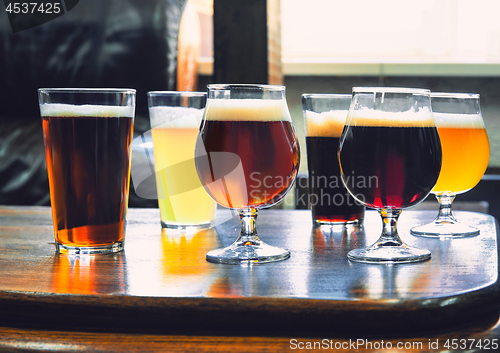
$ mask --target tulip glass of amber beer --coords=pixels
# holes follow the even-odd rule
[[[368,207],[377,209],[382,218],[383,229],[380,237],[371,247],[352,250],[348,253],[348,258],[353,261],[373,263],[400,263],[421,261],[429,259],[431,255],[428,250],[413,248],[402,242],[397,231],[397,221],[402,209],[416,205],[427,197],[437,181],[441,167],[441,146],[431,107],[430,91],[421,89],[393,88],[370,88],[354,87],[352,102],[341,138],[339,149],[339,158],[342,177],[347,188],[353,197]]]
[[[44,137],[56,247],[56,251],[61,253],[80,254],[113,253],[124,249],[125,223],[128,204],[131,155],[131,146],[135,108],[135,90],[129,89],[38,89]]]
[[[480,98],[478,94],[456,93],[431,93],[431,99],[432,107],[441,142],[443,155],[443,162],[440,175],[437,182],[432,191],[439,203],[439,209],[437,217],[432,223],[411,229],[411,234],[429,237],[465,237],[479,235],[478,229],[457,222],[451,211],[452,203],[456,196],[469,190],[476,186],[485,172],[488,165],[490,149],[489,143],[480,108]]]
[[[186,229],[207,228],[212,227],[215,215],[216,203],[208,194],[200,182],[195,168],[195,147],[206,102],[207,94],[202,92],[148,92],[148,100],[155,159],[155,172],[158,198],[162,228]]]
[[[285,196],[294,183],[299,167],[299,146],[285,98],[285,90],[284,86],[259,85],[209,85],[207,103],[200,131],[200,137],[196,149],[196,167],[200,180],[213,199],[222,206],[235,210],[239,213],[242,225],[240,236],[233,244],[225,248],[210,251],[206,256],[209,262],[236,264],[262,263],[283,260],[290,256],[289,251],[265,244],[258,237],[255,226],[259,210],[276,204]]]
[[[343,94],[302,94],[303,113],[305,121],[307,156],[309,179],[309,201],[315,225],[353,224],[363,221],[365,206],[353,198],[344,186],[340,176],[340,170],[337,153],[340,137],[346,120],[351,101],[351,95]]]

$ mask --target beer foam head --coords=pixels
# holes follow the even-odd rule
[[[134,107],[124,106],[89,105],[75,105],[52,103],[40,104],[40,112],[42,117],[46,116],[53,117],[125,117],[134,118]]]
[[[462,114],[440,113],[436,113],[435,111],[434,116],[437,127],[460,128],[469,128],[480,129],[484,128],[484,123],[481,114]]]
[[[292,121],[285,100],[246,99],[208,99],[206,109],[206,120],[221,121]]]
[[[151,125],[152,128],[194,128],[199,129],[203,115],[204,109],[200,109],[185,107],[175,107],[160,106],[156,107],[150,107],[149,110]]]
[[[427,109],[422,109],[416,112],[412,111],[404,112],[390,112],[368,109],[360,109],[349,112],[350,126],[366,126],[389,127],[431,127],[435,126],[434,118],[432,112]]]
[[[319,113],[311,111],[305,111],[306,129],[306,136],[323,137],[340,137],[348,114],[348,110],[334,110],[332,111]]]

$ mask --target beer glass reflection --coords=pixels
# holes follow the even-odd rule
[[[148,92],[148,99],[154,151],[156,183],[162,228],[207,228],[212,227],[215,215],[216,203],[210,197],[200,183],[196,170],[194,158],[195,154],[195,147],[206,102],[206,93],[198,92]]]
[[[478,94],[455,93],[431,93],[431,103],[442,146],[443,162],[440,175],[437,182],[432,191],[439,203],[439,209],[437,217],[432,223],[410,229],[413,235],[432,237],[464,237],[478,235],[480,230],[458,222],[452,213],[452,202],[458,194],[464,193],[476,186],[485,172],[488,165],[490,151],[488,138],[480,109],[480,98]]]
[[[308,170],[309,174],[308,180],[309,186],[309,202],[312,212],[313,222],[318,225],[357,223],[363,220],[365,207],[351,196],[345,187],[340,177],[340,169],[337,154],[340,138],[345,122],[351,101],[351,95],[333,94],[302,94],[303,113],[305,121]]]
[[[207,288],[212,285],[217,276],[219,269],[206,261],[200,261],[206,253],[217,245],[217,232],[214,228],[189,232],[174,230],[164,227],[161,231],[161,256],[160,261],[161,277],[159,282],[162,286],[162,292],[164,295],[191,296],[201,296],[206,294]]]
[[[341,137],[339,155],[342,177],[349,192],[359,201],[368,207],[377,209],[382,218],[383,224],[382,234],[375,244],[368,248],[351,250],[348,254],[348,258],[353,261],[377,263],[396,263],[422,261],[429,259],[431,255],[428,250],[413,248],[402,242],[397,231],[397,221],[402,209],[416,205],[427,197],[437,181],[441,166],[441,150],[439,137],[432,113],[429,90],[419,89],[387,88],[358,88],[353,88],[353,99],[344,130]]]
[[[222,263],[259,263],[282,260],[289,257],[289,251],[264,244],[259,238],[254,227],[259,210],[276,204],[287,194],[295,180],[299,165],[299,147],[285,99],[285,88],[281,86],[253,85],[209,85],[207,103],[200,132],[201,139],[196,148],[196,166],[199,177],[209,194],[222,206],[237,210],[242,222],[242,228],[239,238],[229,247],[212,251],[207,254],[207,261]]]
[[[135,90],[115,89],[39,89],[39,101],[42,120],[56,247],[56,251],[63,253],[85,254],[117,252],[123,250],[125,231],[125,222],[128,204],[132,130],[135,108]]]
[[[75,255],[55,254],[52,269],[52,283],[51,290],[56,293],[95,294],[125,293],[124,263],[124,259],[122,254],[114,254],[107,256],[83,256]]]

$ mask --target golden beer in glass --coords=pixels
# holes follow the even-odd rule
[[[446,116],[440,113],[434,113],[435,118],[438,125],[438,129],[443,150],[443,163],[440,176],[432,192],[435,194],[440,194],[447,193],[458,194],[466,192],[476,186],[482,177],[487,167],[489,159],[489,140],[480,114],[471,122],[471,126],[466,126],[460,116]]]
[[[432,191],[436,196],[440,205],[439,213],[437,217],[432,223],[411,229],[414,235],[433,237],[461,237],[478,235],[480,230],[457,222],[451,211],[451,205],[456,195],[466,192],[476,186],[484,174],[488,165],[490,152],[488,136],[484,125],[479,102],[480,98],[478,94],[454,93],[432,93],[431,98],[433,111],[441,142],[443,159],[440,175],[437,182]]]
[[[195,147],[206,102],[206,93],[198,92],[149,92],[148,94],[154,153],[156,183],[162,228],[184,229],[189,228],[207,228],[212,227],[215,215],[216,204],[204,189],[198,177],[195,165]]]

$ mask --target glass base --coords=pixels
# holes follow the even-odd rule
[[[207,229],[213,227],[214,223],[213,221],[209,221],[204,223],[198,224],[186,224],[170,223],[166,223],[162,221],[161,222],[161,227],[164,228],[170,229],[185,230],[192,230]]]
[[[328,226],[347,225],[355,225],[359,224],[363,222],[363,219],[355,219],[357,220],[341,221],[329,221],[313,220],[313,224],[315,227]]]
[[[456,238],[477,236],[480,232],[478,229],[459,223],[453,215],[452,212],[452,203],[457,195],[446,193],[435,194],[439,204],[439,209],[437,217],[435,218],[433,222],[422,226],[411,228],[410,233],[416,236],[436,238]]]
[[[470,237],[479,235],[480,231],[475,228],[455,222],[435,222],[421,226],[412,228],[410,231],[412,235],[424,237],[441,238],[453,238]]]
[[[55,244],[56,248],[56,252],[63,254],[75,255],[86,254],[104,254],[115,253],[123,251],[124,247],[124,242],[120,241],[112,244],[101,246],[79,246],[81,247],[70,246],[58,243]]]
[[[349,260],[357,262],[380,264],[401,263],[409,263],[429,260],[431,257],[430,251],[423,249],[413,248],[406,245],[390,246],[387,245],[383,246],[376,244],[368,248],[351,250],[347,256]]]
[[[231,245],[225,248],[212,250],[206,256],[207,261],[215,263],[230,264],[257,264],[266,263],[284,260],[290,258],[290,252],[287,250],[268,245],[263,242],[259,239],[251,239],[251,237],[241,237]]]

